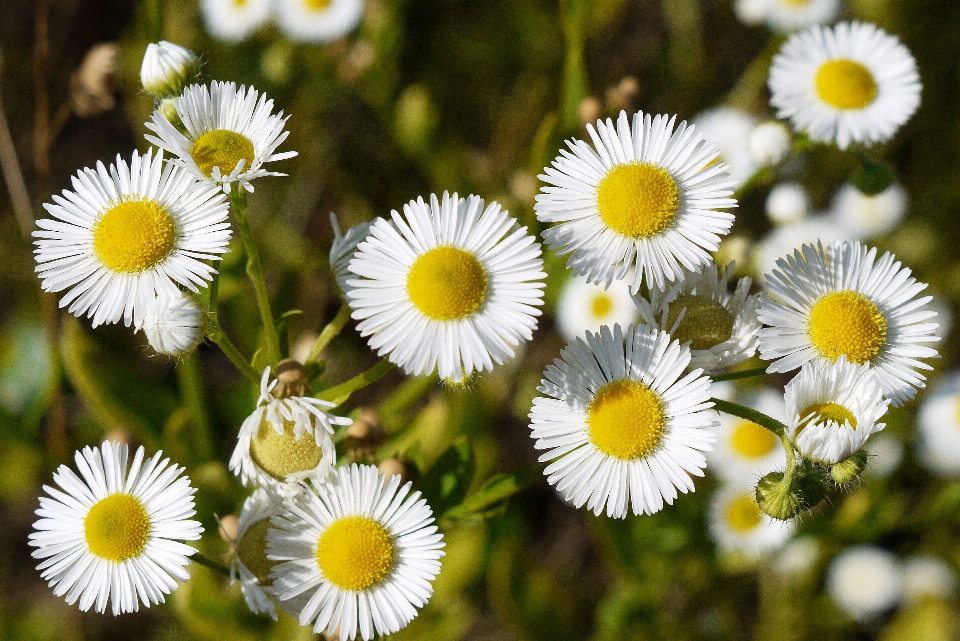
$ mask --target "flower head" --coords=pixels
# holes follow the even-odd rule
[[[832,560],[827,573],[827,590],[840,607],[849,615],[859,620],[869,620],[899,602],[902,596],[902,572],[895,556],[888,551],[875,546],[861,545],[845,549]]]
[[[364,222],[352,227],[344,234],[341,231],[336,215],[331,212],[330,219],[334,234],[334,238],[329,255],[329,262],[340,291],[345,297],[349,287],[347,281],[355,276],[349,270],[349,264],[355,254],[358,244],[366,238],[369,232],[372,222]]]
[[[200,63],[196,55],[190,49],[165,41],[148,44],[142,63],[140,74],[141,81],[145,90],[157,98],[169,98],[179,95],[187,84],[199,73]]]
[[[201,341],[203,333],[203,312],[192,297],[178,291],[177,294],[160,293],[148,308],[137,328],[145,334],[151,347],[158,353],[173,356],[178,356],[193,350]]]
[[[243,40],[267,22],[271,16],[272,0],[201,0],[200,6],[206,29],[216,39],[228,42],[237,42]]]
[[[728,554],[736,553],[748,560],[755,560],[763,557],[783,546],[791,537],[795,528],[795,522],[777,520],[761,512],[756,500],[753,488],[735,484],[725,485],[715,492],[711,500],[708,523],[709,532],[721,551]]]
[[[625,326],[632,324],[637,320],[638,314],[629,290],[629,282],[620,280],[615,281],[607,288],[587,282],[584,278],[573,276],[567,282],[562,289],[557,302],[556,323],[561,334],[567,341],[573,341],[587,330],[596,332],[604,325],[612,326],[618,324]]]
[[[279,28],[291,39],[304,42],[327,42],[341,38],[357,27],[362,17],[365,4],[364,0],[278,0],[276,4],[276,17]]]

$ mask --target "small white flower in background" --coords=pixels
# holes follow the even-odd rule
[[[197,75],[200,69],[200,61],[192,51],[184,47],[165,41],[148,44],[144,55],[140,72],[141,81],[145,90],[157,98],[169,98],[179,95],[183,90]]]
[[[960,371],[955,370],[941,375],[921,401],[916,421],[919,436],[917,453],[921,462],[927,469],[940,476],[960,476]]]
[[[273,100],[251,87],[236,87],[235,83],[214,81],[207,85],[195,84],[187,87],[174,104],[186,136],[160,111],[155,111],[145,126],[157,135],[145,135],[146,139],[176,156],[175,162],[195,175],[200,181],[209,181],[222,186],[224,193],[229,192],[231,183],[237,182],[248,191],[253,191],[251,181],[264,176],[285,176],[286,174],[264,170],[263,164],[295,157],[298,152],[290,151],[275,154],[277,148],[290,134],[284,128],[287,119],[282,112],[273,115]]]
[[[876,382],[869,364],[858,365],[847,362],[842,354],[835,363],[819,360],[805,364],[797,375],[785,386],[785,421],[788,435],[804,458],[823,464],[836,464],[855,454],[871,435],[883,429],[884,424],[878,422],[886,412],[889,404]]]
[[[875,546],[862,545],[847,548],[834,558],[827,571],[827,589],[834,601],[850,616],[861,621],[867,621],[899,603],[902,597],[902,571],[896,557],[888,551]]]
[[[868,454],[868,464],[864,473],[868,475],[882,478],[891,475],[899,466],[904,456],[904,446],[899,437],[885,431],[874,435],[866,442],[864,448]]]
[[[818,561],[820,554],[820,545],[815,536],[807,535],[789,541],[777,555],[771,564],[774,571],[782,575],[797,575],[811,570]]]
[[[775,225],[786,225],[796,223],[806,218],[809,212],[809,198],[806,190],[801,184],[792,182],[776,184],[770,191],[766,200],[765,209],[768,219]]]
[[[765,21],[772,0],[735,0],[733,8],[737,19],[742,23],[749,26],[758,25]]]
[[[726,369],[747,360],[755,354],[759,341],[758,335],[762,325],[756,315],[761,294],[749,294],[752,281],[749,277],[739,279],[734,293],[729,291],[728,281],[735,269],[735,263],[731,263],[723,270],[715,264],[704,266],[662,289],[654,284],[649,287],[649,300],[636,294],[634,301],[644,324],[666,331],[683,344],[688,344],[692,357],[690,368],[701,368],[708,373]]]
[[[830,27],[816,26],[790,37],[772,61],[768,83],[772,104],[777,110],[777,117],[789,119],[795,131],[806,132],[813,141],[835,142],[840,149],[846,149],[852,142],[867,146],[890,139],[919,107],[921,86],[915,60],[908,49],[892,36],[872,24],[842,22]]]
[[[192,297],[177,290],[177,294],[160,293],[147,309],[142,320],[137,326],[137,330],[142,330],[146,336],[151,347],[158,353],[173,356],[179,356],[196,348],[202,338],[203,332],[203,312]]]
[[[178,541],[199,540],[203,529],[200,523],[189,518],[195,514],[193,496],[195,492],[182,468],[161,457],[161,451],[144,461],[144,447],[138,448],[131,463],[128,458],[128,445],[106,441],[98,448],[86,447],[74,455],[79,476],[64,464],[52,476],[59,489],[43,486],[50,498],[41,496],[33,533],[29,537],[33,558],[44,559],[38,567],[58,597],[64,595],[68,605],[78,601],[82,612],[94,607],[99,612],[104,613],[109,599],[113,614],[138,611],[141,603],[147,606],[164,602],[164,596],[179,588],[177,581],[187,581],[190,576],[185,567],[196,550]]]
[[[336,215],[331,212],[330,219],[334,234],[334,239],[330,248],[329,259],[330,265],[341,293],[346,297],[346,293],[350,288],[346,282],[355,277],[349,270],[349,264],[355,253],[358,244],[367,238],[370,227],[378,218],[373,221],[361,223],[349,229],[346,234],[342,234]]]
[[[918,554],[907,559],[903,564],[903,597],[905,602],[909,604],[920,600],[925,597],[933,597],[943,599],[950,598],[957,590],[957,577],[955,572],[949,564],[940,558],[926,554]]]
[[[432,582],[440,571],[444,544],[430,508],[418,492],[411,493],[409,481],[401,487],[401,477],[380,475],[376,467],[351,465],[339,468],[328,483],[315,483],[286,503],[283,510],[272,518],[267,535],[267,558],[275,563],[270,573],[274,592],[282,601],[308,597],[299,617],[300,625],[312,625],[315,633],[325,632],[330,637],[345,641],[359,637],[365,641],[399,631],[418,615],[418,610],[426,605],[433,593]]]
[[[237,42],[244,39],[269,21],[273,4],[272,0],[201,0],[200,6],[206,30],[216,39],[228,42]]]
[[[790,254],[803,245],[821,241],[825,244],[846,239],[846,231],[827,216],[814,216],[795,223],[774,228],[753,247],[753,272],[761,285],[765,284],[768,275],[772,273],[777,266],[777,261]]]
[[[814,25],[828,24],[835,20],[839,12],[841,5],[840,0],[770,0],[765,18],[767,25],[775,30],[783,32],[793,31]]]
[[[277,25],[291,39],[303,42],[327,42],[343,37],[356,28],[362,18],[365,0],[277,0],[275,5]]]
[[[717,438],[713,449],[707,455],[710,471],[733,484],[754,481],[772,471],[783,470],[786,462],[785,453],[779,438],[771,431],[751,421],[724,413],[719,413],[719,424],[717,428]],[[765,387],[758,392],[742,394],[743,398],[729,399],[744,404],[778,420],[782,420],[782,394],[773,388]],[[719,397],[715,388],[712,395]]]
[[[757,503],[753,486],[742,484],[730,484],[723,486],[715,492],[711,498],[708,522],[709,531],[719,550],[724,553],[737,553],[749,560],[758,560],[781,548],[791,537],[796,527],[795,521],[780,521],[762,513]]]
[[[767,121],[757,125],[750,133],[748,139],[748,147],[756,163],[764,167],[777,165],[784,161],[791,150],[792,138],[790,131],[782,123],[775,121]]]
[[[629,283],[625,280],[614,280],[606,290],[599,285],[589,283],[583,277],[571,276],[558,297],[556,315],[556,322],[558,330],[567,341],[572,341],[588,330],[596,332],[603,325],[611,326],[618,324],[625,326],[637,321],[638,313],[629,290]]]
[[[934,295],[928,305],[931,310],[935,311],[938,325],[935,335],[939,337],[941,340],[945,340],[949,337],[951,332],[954,312],[952,306],[948,304],[944,298],[939,295]]]
[[[719,148],[720,154],[719,158],[728,165],[729,177],[734,189],[741,187],[754,175],[758,168],[748,144],[749,137],[756,124],[755,118],[745,111],[729,107],[717,107],[697,114],[691,120],[691,124],[697,126],[705,139]]]
[[[842,186],[833,199],[830,215],[841,226],[847,230],[851,238],[860,239],[872,238],[887,233],[896,227],[904,217],[908,204],[908,197],[904,187],[894,183],[881,193],[871,196],[865,195],[849,183]]]

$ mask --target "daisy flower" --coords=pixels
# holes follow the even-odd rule
[[[178,291],[177,294],[169,295],[161,292],[147,309],[142,320],[137,326],[137,330],[144,332],[150,345],[157,353],[173,356],[178,356],[195,349],[203,337],[203,312],[192,297]]]
[[[812,140],[836,143],[840,149],[845,149],[853,142],[867,146],[890,139],[899,127],[909,119],[919,106],[921,85],[914,57],[897,39],[872,24],[843,22],[830,27],[816,26],[792,36],[773,59],[768,84],[771,94],[771,103],[777,110],[777,117],[789,119],[795,131],[807,133]]]
[[[784,450],[778,437],[769,430],[751,421],[723,413],[719,413],[719,423],[717,427],[717,438],[713,450],[709,452],[707,458],[711,470],[726,480],[736,483],[742,483],[756,480],[769,472],[784,469],[786,461]],[[757,393],[748,395],[744,404],[778,420],[782,418],[782,394],[772,388],[764,388]]]
[[[835,557],[828,568],[826,588],[834,600],[849,616],[861,621],[866,621],[897,604],[902,598],[903,583],[902,572],[898,560],[890,551],[874,546],[862,545],[847,548]]]
[[[768,327],[760,331],[760,358],[773,361],[767,372],[789,372],[810,361],[835,361],[842,355],[852,364],[869,364],[883,393],[897,407],[915,396],[917,387],[924,387],[924,377],[915,370],[932,368],[917,359],[937,357],[937,351],[922,344],[937,342],[936,323],[925,322],[937,315],[925,306],[931,297],[916,298],[927,285],[917,282],[889,252],[877,259],[877,251],[854,240],[830,244],[825,250],[822,244],[805,245],[791,256],[777,261],[778,269],[766,278],[770,298],[761,299],[759,317]]]
[[[793,31],[811,26],[830,23],[834,21],[840,9],[840,0],[768,0],[768,4],[765,19],[766,24],[773,29],[784,32]]]
[[[441,201],[431,194],[429,204],[420,198],[403,206],[403,215],[393,210],[391,221],[375,220],[366,239],[360,243],[348,269],[360,278],[347,281],[349,302],[361,336],[369,336],[368,345],[410,374],[429,374],[438,369],[440,377],[458,382],[475,371],[492,370],[494,362],[501,364],[514,356],[516,346],[531,339],[537,324],[544,288],[540,245],[494,202],[484,209],[484,201],[477,196],[462,198],[444,193]]]
[[[345,296],[348,289],[347,281],[355,276],[349,270],[349,264],[355,254],[357,245],[367,237],[372,222],[363,222],[347,230],[346,234],[342,234],[336,215],[331,212],[330,219],[334,234],[334,238],[329,255],[329,262],[339,289]]]
[[[884,424],[877,421],[886,413],[889,403],[876,383],[869,364],[857,365],[846,361],[842,354],[835,363],[828,360],[819,360],[805,364],[797,375],[784,387],[787,434],[804,457],[819,463],[831,465],[838,463],[857,453],[871,435],[883,429]]]
[[[267,22],[271,15],[272,0],[201,0],[200,5],[205,26],[208,32],[216,39],[228,42],[237,42],[243,40]]]
[[[310,477],[321,478],[331,470],[336,460],[333,438],[334,425],[349,425],[352,419],[331,415],[324,410],[334,407],[333,403],[307,396],[291,396],[277,399],[272,393],[279,381],[270,379],[270,367],[263,371],[257,408],[243,423],[238,434],[238,442],[230,460],[229,469],[242,479],[244,486],[261,485],[283,494],[299,492],[297,482]]]
[[[704,137],[719,148],[720,154],[719,158],[728,165],[729,177],[734,189],[741,187],[751,178],[759,167],[749,147],[750,136],[756,125],[754,117],[742,110],[730,107],[716,107],[695,115],[691,120],[691,124],[696,126]]]
[[[162,152],[153,157],[151,148],[143,157],[134,151],[130,165],[119,157],[108,169],[98,162],[96,170],[84,168],[72,180],[72,188],[52,197],[55,204],[43,204],[54,219],[38,219],[39,230],[33,232],[38,273],[44,290],[54,292],[68,290],[59,303],[75,315],[91,317],[93,326],[123,320],[127,326],[140,319],[159,293],[175,297],[179,292],[175,282],[195,292],[198,286],[209,280],[217,270],[201,261],[220,259],[220,254],[226,253],[231,235],[228,220],[228,204],[224,195],[195,180],[189,173],[169,163],[164,166]]]
[[[614,281],[607,289],[588,282],[582,278],[574,276],[568,279],[557,300],[556,321],[558,330],[566,340],[573,341],[586,330],[597,331],[603,325],[611,326],[618,324],[625,326],[633,323],[638,316],[627,282],[622,280]]]
[[[762,513],[756,501],[753,488],[734,484],[724,486],[715,492],[711,500],[708,518],[708,530],[722,553],[736,553],[749,560],[757,560],[782,547],[791,537],[795,529],[795,521],[780,521]]]
[[[635,269],[631,290],[637,292],[642,281],[660,286],[712,261],[709,253],[718,249],[720,236],[729,232],[735,216],[719,210],[736,206],[726,163],[717,160],[720,150],[703,140],[694,127],[682,122],[675,128],[675,117],[634,114],[632,128],[625,112],[621,112],[616,125],[610,120],[587,126],[594,148],[582,140],[568,139],[567,146],[539,178],[547,184],[536,197],[535,210],[539,221],[558,224],[542,232],[547,243],[561,255],[570,254],[567,266],[591,282],[609,285],[612,280],[625,278]]]
[[[957,591],[957,577],[951,565],[938,557],[921,553],[908,558],[903,565],[903,593],[904,601],[909,604],[915,603],[930,597],[947,600]]]
[[[276,562],[270,574],[276,594],[283,600],[310,595],[299,617],[301,625],[313,625],[314,632],[333,636],[339,628],[340,641],[358,637],[367,641],[378,635],[392,634],[406,626],[432,596],[432,583],[439,571],[444,544],[430,508],[417,492],[410,493],[411,483],[402,485],[400,476],[385,477],[372,466],[354,466],[339,468],[329,483],[316,484],[287,502],[285,511],[271,519],[273,527],[267,531],[267,557]]]
[[[144,461],[144,447],[138,449],[129,467],[127,444],[105,441],[99,449],[87,447],[75,454],[75,463],[80,476],[63,464],[52,477],[59,488],[43,486],[49,497],[41,496],[33,533],[29,537],[33,558],[43,559],[38,568],[57,596],[65,595],[66,602],[72,605],[78,600],[82,612],[95,605],[97,612],[105,612],[109,599],[113,614],[138,611],[141,601],[146,607],[165,601],[164,597],[190,577],[185,568],[196,549],[177,541],[198,540],[203,532],[200,523],[189,518],[195,514],[193,496],[195,490],[181,468],[161,458],[161,451]]]
[[[690,351],[664,332],[644,326],[629,326],[624,333],[618,324],[612,331],[606,325],[596,334],[589,332],[561,351],[561,358],[546,368],[538,391],[545,395],[534,399],[530,414],[532,435],[537,450],[548,450],[539,460],[552,461],[544,471],[548,481],[573,505],[618,518],[625,518],[629,509],[635,514],[653,514],[679,495],[695,489],[690,475],[702,476],[706,461],[703,452],[711,449],[715,413],[710,410],[710,382],[699,369],[683,375],[690,361]]]
[[[683,344],[689,344],[692,358],[690,366],[702,368],[709,373],[731,367],[748,359],[756,352],[761,324],[756,312],[761,294],[749,294],[752,281],[749,277],[739,279],[734,293],[729,291],[728,281],[735,268],[735,263],[731,263],[722,271],[715,263],[702,267],[663,289],[655,285],[649,289],[649,300],[639,295],[633,297],[643,323],[666,331]]]
[[[955,371],[941,377],[922,400],[917,414],[918,444],[918,452],[921,463],[935,474],[943,476],[960,476],[960,372]]]
[[[364,0],[278,0],[276,6],[276,19],[279,27],[291,39],[303,42],[328,42],[346,35],[358,25],[362,17],[364,8]]]
[[[287,159],[298,155],[294,150],[275,154],[277,148],[290,134],[283,129],[287,119],[282,112],[273,115],[273,101],[252,87],[237,89],[235,83],[212,81],[209,86],[197,84],[187,87],[174,104],[186,136],[159,110],[155,111],[145,126],[157,135],[144,135],[147,140],[177,156],[176,162],[192,173],[201,181],[211,181],[222,186],[224,192],[229,192],[231,183],[237,182],[248,191],[253,191],[251,181],[264,176],[286,176],[284,174],[263,169],[264,163]]]

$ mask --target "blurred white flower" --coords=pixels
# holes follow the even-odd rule
[[[960,475],[960,370],[943,374],[937,379],[921,402],[917,415],[918,443],[918,453],[921,463],[928,469],[937,475],[946,476]]]
[[[847,548],[834,558],[827,572],[827,588],[834,601],[850,616],[861,621],[868,620],[897,604],[902,597],[903,583],[902,572],[896,557],[888,551],[875,546],[863,545]]]
[[[717,107],[698,114],[691,119],[692,123],[698,127],[705,139],[720,149],[720,160],[727,163],[730,179],[734,184],[734,189],[743,185],[751,178],[758,168],[747,142],[756,124],[754,117],[742,110],[729,107]]]
[[[356,28],[362,17],[364,9],[364,0],[276,0],[276,18],[279,28],[291,39],[304,42],[328,42],[344,36]]]
[[[809,210],[809,198],[806,190],[801,184],[794,182],[776,184],[769,192],[765,205],[765,209],[769,220],[775,225],[783,225],[795,223],[807,217]]]
[[[857,239],[872,238],[886,233],[897,227],[907,211],[908,199],[906,191],[899,184],[892,184],[885,191],[873,196],[865,195],[851,184],[844,184],[833,198],[830,215],[836,222],[848,231],[849,237]]]
[[[918,554],[907,559],[903,565],[903,598],[906,603],[913,603],[924,597],[929,596],[945,599],[950,597],[957,591],[957,577],[952,567],[945,561],[935,556],[924,554]]]
[[[720,550],[726,553],[738,553],[750,560],[762,558],[783,545],[792,535],[795,529],[795,522],[776,520],[762,513],[756,502],[753,487],[745,484],[734,484],[725,486],[716,491],[711,500],[708,524],[710,534]]]
[[[271,12],[272,0],[201,0],[201,10],[207,31],[216,39],[228,42],[237,42],[246,38],[269,20]]]
[[[630,293],[628,280],[614,280],[607,289],[599,285],[590,283],[583,277],[572,276],[565,285],[558,298],[556,314],[557,329],[568,342],[583,336],[586,330],[597,332],[602,325],[612,326],[618,323],[624,327],[634,322],[639,315]]]
[[[750,133],[748,140],[748,147],[756,162],[761,166],[772,166],[781,163],[787,156],[791,150],[792,138],[790,131],[780,122],[771,120],[758,124]]]

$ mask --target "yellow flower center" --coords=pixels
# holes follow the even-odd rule
[[[316,11],[322,11],[327,9],[331,5],[331,0],[306,0],[306,5],[309,10]]]
[[[126,274],[139,273],[152,268],[163,261],[174,248],[177,234],[173,219],[163,206],[151,199],[134,199],[119,202],[104,213],[92,226],[93,250],[99,260],[112,271]]]
[[[488,281],[483,265],[471,252],[449,246],[441,246],[428,251],[417,258],[407,275],[407,291],[413,305],[428,318],[445,321],[461,319],[475,313],[486,299]]]
[[[284,421],[284,431],[280,435],[267,420],[263,418],[256,435],[251,439],[250,454],[253,461],[268,474],[278,480],[284,480],[288,474],[313,470],[323,458],[323,449],[315,443],[315,435],[304,432],[299,440],[295,438],[293,421]],[[315,423],[313,428],[318,429]]]
[[[115,493],[97,502],[91,507],[84,520],[84,533],[89,550],[95,555],[114,562],[121,562],[127,559],[139,556],[147,543],[151,529],[150,518],[143,504],[132,495],[124,493]]]
[[[277,562],[266,559],[266,536],[270,523],[269,519],[263,519],[251,525],[237,542],[236,551],[240,560],[255,577],[261,586],[272,586],[272,580],[269,576],[271,570]]]
[[[637,239],[649,237],[659,234],[672,222],[680,206],[680,192],[677,183],[667,171],[652,163],[632,162],[613,166],[597,186],[598,207],[601,218],[610,228],[624,236]]]
[[[730,443],[734,451],[741,456],[751,459],[759,459],[766,456],[777,447],[777,438],[772,432],[753,422],[743,419],[739,419],[731,433]]]
[[[683,343],[691,341],[690,349],[703,350],[709,349],[731,338],[735,316],[718,302],[706,296],[682,294],[670,304],[667,326],[672,328],[681,311],[686,309],[684,316],[672,337]]]
[[[641,382],[626,379],[622,379],[605,384],[595,395],[587,407],[587,426],[591,442],[603,453],[624,460],[633,460],[647,456],[657,448],[665,432],[666,424],[663,407],[657,394]]]
[[[809,4],[809,0],[780,0],[789,7],[799,8],[807,6]]]
[[[805,427],[812,424],[824,424],[828,421],[834,421],[842,426],[845,422],[849,423],[852,429],[856,430],[857,422],[853,413],[845,407],[835,403],[829,402],[827,403],[817,403],[807,408],[800,413],[801,419],[801,424],[797,434]]]
[[[601,319],[610,313],[613,307],[613,303],[611,297],[605,293],[596,293],[592,299],[591,304],[591,313],[594,319]]]
[[[857,364],[862,364],[869,361],[878,355],[886,341],[887,333],[887,320],[877,306],[861,293],[849,290],[828,293],[815,302],[810,311],[808,332],[811,342],[821,355],[835,362],[841,355],[845,355],[848,361]]]
[[[761,524],[762,520],[762,515],[754,497],[748,494],[740,494],[729,503],[726,510],[725,517],[727,525],[733,530],[740,533],[745,533],[752,530]]]
[[[240,8],[244,7],[247,3],[248,0],[233,0],[234,6]]]
[[[191,156],[201,171],[208,176],[212,176],[214,166],[219,167],[222,176],[229,175],[236,167],[240,160],[245,160],[244,170],[248,170],[252,165],[255,153],[253,144],[249,139],[242,135],[233,131],[221,129],[204,132],[193,144],[191,150]]]
[[[320,536],[316,552],[316,561],[326,579],[343,590],[362,591],[379,583],[389,574],[395,559],[395,545],[389,532],[378,522],[370,518],[355,516],[342,518],[336,521]]]
[[[862,64],[852,60],[840,58],[824,63],[817,72],[815,79],[816,90],[822,100],[833,107],[843,110],[862,109],[872,103],[877,95],[877,87],[873,74]]]

